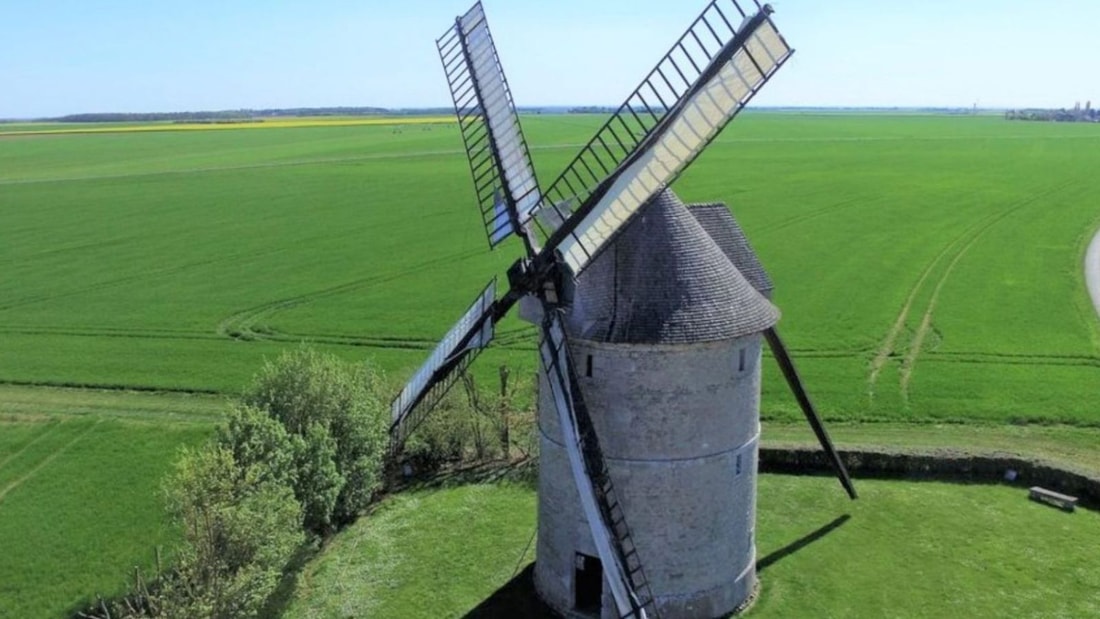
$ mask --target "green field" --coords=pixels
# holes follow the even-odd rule
[[[1100,541],[1100,516],[1088,510],[1069,515],[1027,500],[1024,488],[859,480],[861,500],[850,503],[832,479],[765,475],[760,478],[757,526],[757,554],[763,593],[748,617],[764,619],[774,617],[1091,617],[1100,613],[1100,572],[1094,568],[1093,550]],[[400,617],[496,617],[533,616],[530,592],[510,581],[536,557],[527,545],[535,529],[535,492],[513,485],[474,485],[397,494],[375,513],[338,536],[300,576],[286,616],[296,618],[359,616]]]
[[[520,250],[514,242],[488,253],[456,127],[436,126],[327,126],[236,130],[24,135],[0,125],[0,533],[0,616],[54,615],[96,592],[118,592],[132,564],[150,565],[153,546],[173,538],[161,515],[157,489],[177,446],[201,440],[226,395],[236,394],[266,359],[305,340],[349,359],[375,358],[398,387],[492,275],[501,275]],[[775,280],[784,333],[817,404],[834,424],[841,445],[884,444],[1009,449],[1100,470],[1094,446],[1100,421],[1100,326],[1081,280],[1083,249],[1100,222],[1100,125],[1008,122],[992,117],[810,115],[747,113],[726,131],[675,186],[685,200],[729,202]],[[544,185],[553,179],[600,123],[595,116],[527,116],[524,125]],[[535,331],[512,317],[475,368],[489,379],[501,362],[527,374],[535,367]],[[812,441],[777,373],[766,364],[763,410],[776,440]],[[787,612],[777,593],[765,593],[760,612]],[[1062,424],[1050,428],[1005,424],[1022,421]]]
[[[238,388],[263,358],[301,340],[313,340],[350,358],[376,357],[399,382],[412,370],[490,276],[501,273],[519,251],[511,244],[490,255],[479,224],[459,137],[453,125],[333,127],[0,138],[0,382],[230,392]],[[993,117],[794,115],[749,113],[734,123],[676,185],[685,200],[726,200],[738,215],[775,279],[784,332],[821,407],[830,418],[1041,420],[1100,424],[1090,396],[1100,387],[1100,329],[1080,277],[1083,247],[1100,223],[1100,126],[1009,122]],[[597,126],[597,117],[530,116],[525,125],[543,181],[548,182]],[[488,355],[487,368],[501,362],[532,368],[533,330],[515,320],[503,325],[506,344]],[[787,419],[796,411],[772,371],[765,383],[765,415]]]
[[[0,386],[0,549],[0,617],[59,617],[93,601],[94,594],[113,595],[122,590],[135,565],[148,574],[153,570],[157,548],[171,544],[177,536],[165,518],[159,488],[175,453],[181,446],[196,444],[211,432],[212,406],[179,400],[154,402],[142,395],[81,393],[77,402],[71,394]],[[65,411],[42,415],[42,410]]]

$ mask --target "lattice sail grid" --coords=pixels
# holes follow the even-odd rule
[[[496,279],[494,278],[459,320],[437,345],[430,356],[418,370],[391,404],[391,439],[396,444],[401,444],[437,402],[458,379],[460,369],[471,362],[476,355],[492,340],[494,332],[493,316],[496,292]]]
[[[792,52],[770,20],[762,16],[755,21],[753,30],[728,42],[700,76],[700,80],[691,86],[654,128],[646,142],[594,190],[581,194],[595,202],[585,205],[586,212],[568,234],[555,240],[555,245],[574,274],[579,274],[604,245],[646,201],[674,180],[717,135],[788,58]]]
[[[464,15],[437,42],[471,168],[477,199],[490,244],[494,246],[514,232],[513,217],[521,225],[529,219],[540,198],[537,180],[510,91],[482,8],[479,2]]]

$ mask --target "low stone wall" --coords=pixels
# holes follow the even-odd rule
[[[853,449],[840,452],[845,465],[853,476],[868,477],[943,480],[988,483],[1007,483],[1022,487],[1038,486],[1079,497],[1081,505],[1100,510],[1100,476],[1036,459],[1031,459],[1008,453],[968,453],[955,450],[937,450],[925,452],[892,451],[887,449]],[[822,450],[806,447],[761,446],[759,453],[761,472],[793,474],[832,474],[831,465]],[[1016,481],[1006,482],[1006,470],[1016,470]]]

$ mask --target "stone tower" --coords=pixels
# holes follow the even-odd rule
[[[777,323],[779,312],[765,297],[772,285],[724,204],[686,207],[668,190],[656,196],[577,280],[567,326],[573,363],[654,599],[664,618],[717,618],[746,602],[756,585],[754,529],[759,416],[761,332]],[[542,376],[539,403],[540,452],[538,538],[535,583],[539,595],[554,609],[567,615],[614,616],[601,566],[572,478],[555,407]]]

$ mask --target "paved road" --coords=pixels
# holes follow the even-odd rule
[[[1085,260],[1085,272],[1086,284],[1098,315],[1100,315],[1100,232],[1099,230],[1092,240],[1087,250]]]

